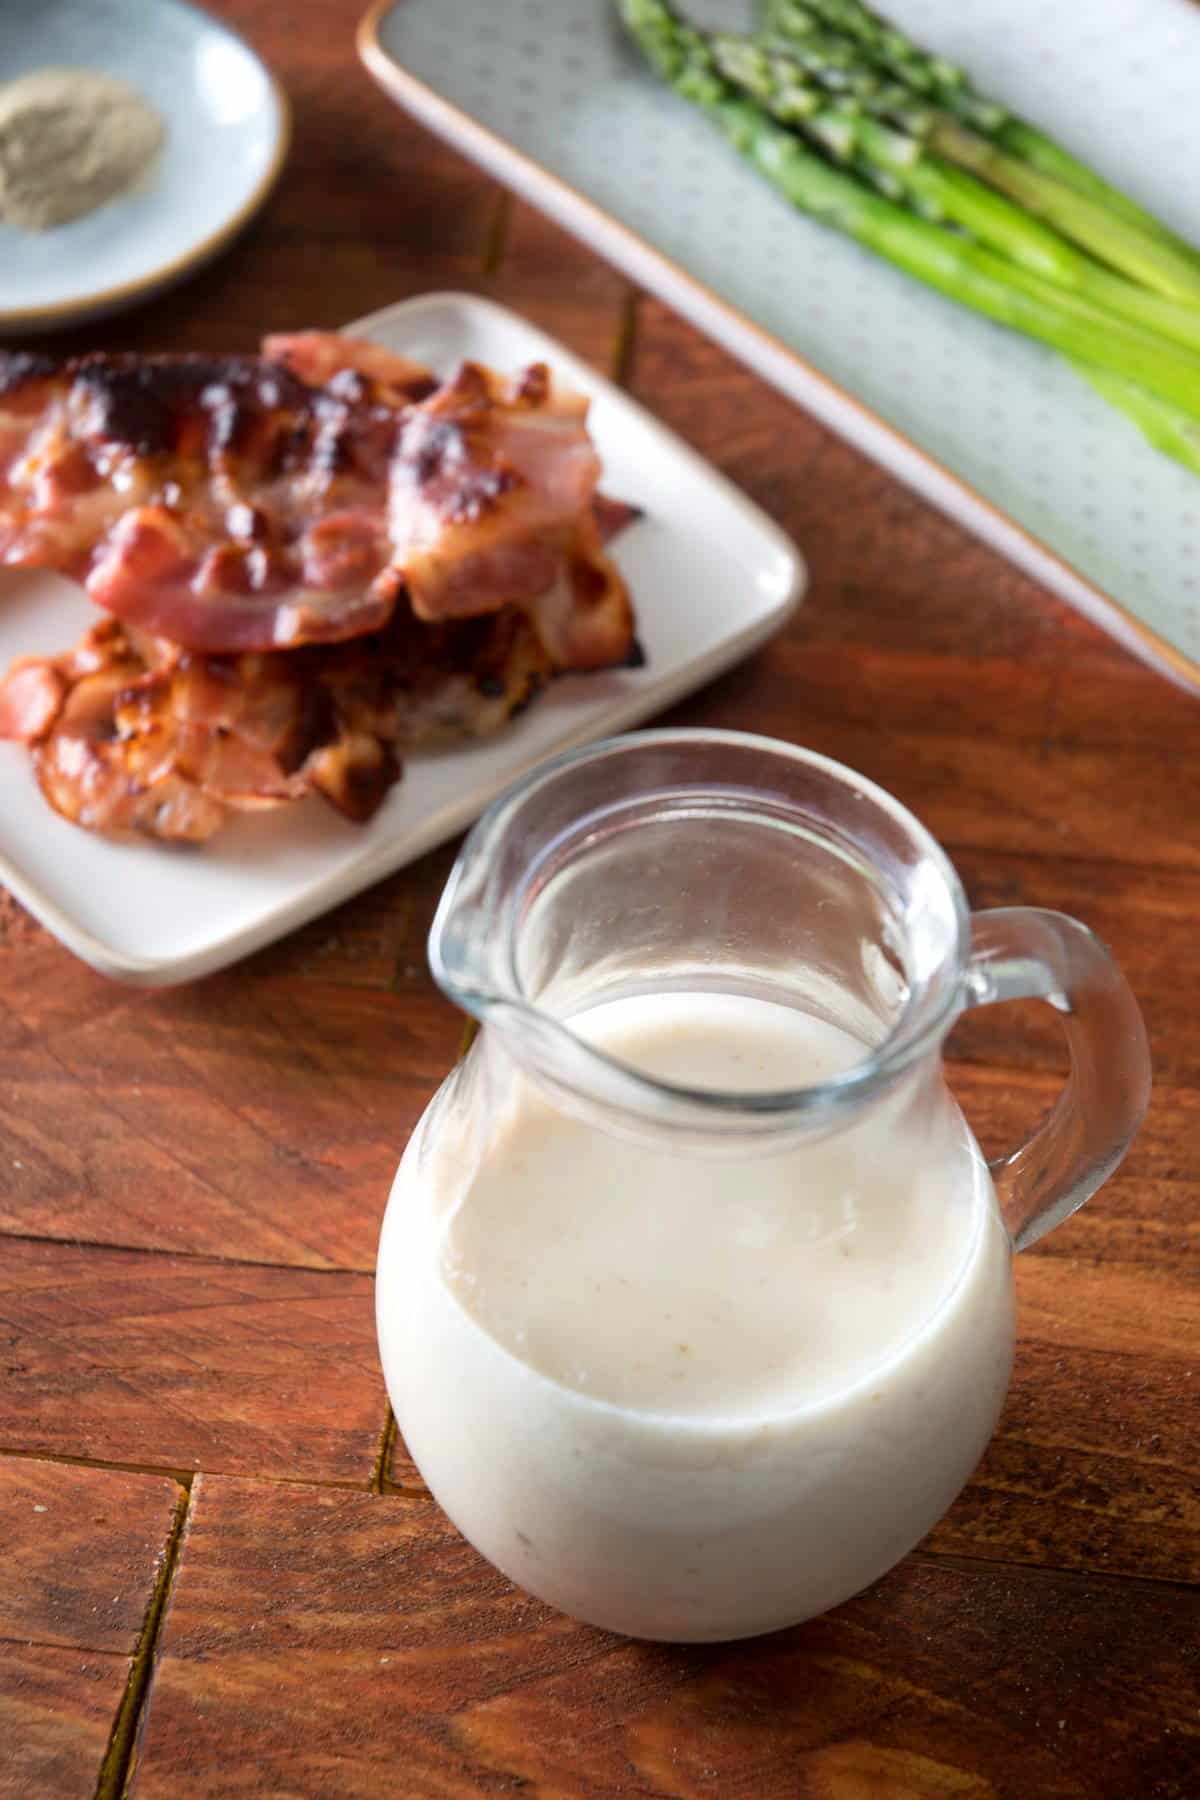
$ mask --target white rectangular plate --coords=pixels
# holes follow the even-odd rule
[[[384,0],[362,23],[359,49],[376,79],[398,102],[665,300],[853,443],[1180,683],[1200,688],[1200,479],[1154,451],[1059,358],[932,293],[836,233],[799,216],[726,145],[706,119],[661,88],[622,36],[609,0]],[[1200,242],[1200,170],[1195,114],[1200,88],[1200,10],[1183,0],[1091,0],[1087,7],[1027,0],[882,0],[884,9],[918,38],[985,78],[988,90],[1043,126],[1195,241]],[[684,0],[696,22],[747,27],[753,10],[748,0]]]
[[[0,880],[70,949],[106,974],[141,984],[174,984],[225,966],[343,900],[462,829],[515,778],[551,753],[634,726],[745,656],[783,624],[802,593],[803,564],[788,539],[726,480],[628,398],[551,339],[505,309],[469,296],[437,293],[401,303],[348,327],[444,373],[465,357],[508,371],[542,359],[593,401],[588,423],[604,465],[603,490],[644,507],[646,516],[621,534],[612,549],[632,591],[646,667],[556,681],[522,717],[492,739],[408,760],[402,780],[367,827],[349,825],[318,798],[236,821],[202,848],[107,840],[74,827],[52,811],[36,787],[25,750],[0,743]],[[16,656],[65,650],[97,615],[77,587],[52,575],[0,573],[0,668]]]

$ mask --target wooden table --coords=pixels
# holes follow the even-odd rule
[[[822,1799],[1200,1795],[1200,1207],[1200,963],[1200,710],[539,218],[510,201],[392,109],[355,64],[353,0],[227,0],[223,8],[278,69],[296,109],[296,139],[278,194],[235,252],[177,292],[60,345],[251,348],[262,329],[336,324],[403,296],[445,285],[487,292],[525,311],[617,378],[778,518],[811,559],[811,600],[784,638],[672,714],[680,721],[767,731],[835,755],[896,792],[948,845],[977,905],[1027,901],[1077,912],[1111,942],[1145,1005],[1158,1079],[1149,1122],[1120,1175],[1079,1215],[1019,1261],[1021,1336],[1012,1393],[995,1442],[960,1502],[922,1548],[878,1587],[826,1619],[755,1644],[695,1650],[627,1643],[575,1625],[514,1591],[460,1541],[431,1502],[391,1430],[374,1344],[370,1291],[377,1228],[395,1162],[422,1104],[455,1055],[463,1025],[428,977],[422,945],[452,846],[225,975],[165,995],[121,990],[85,969],[0,896],[0,1790],[9,1795],[273,1795],[818,1796]],[[1053,1021],[1032,1005],[976,1014],[952,1039],[953,1079],[988,1148],[1015,1142],[1057,1089],[1062,1049]]]

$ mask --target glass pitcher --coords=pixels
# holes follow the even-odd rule
[[[426,1110],[405,1152],[388,1205],[378,1259],[377,1311],[382,1360],[398,1425],[433,1494],[466,1537],[514,1582],[575,1616],[629,1635],[678,1640],[726,1639],[772,1630],[826,1610],[875,1580],[927,1533],[964,1484],[994,1429],[1010,1374],[1013,1340],[1012,1256],[1076,1209],[1115,1169],[1143,1117],[1150,1078],[1138,1006],[1106,950],[1084,926],[1058,913],[1016,907],[970,915],[956,872],[927,831],[885,792],[826,758],[760,737],[673,729],[617,738],[543,764],[495,804],[466,840],[429,939],[435,979],[484,1029]],[[1061,1013],[1072,1069],[1058,1104],[1024,1146],[987,1166],[942,1079],[941,1041],[964,1008],[1032,995]]]

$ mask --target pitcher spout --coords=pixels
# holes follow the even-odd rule
[[[687,1137],[714,1148],[832,1131],[936,1047],[963,1002],[961,976],[967,941],[966,900],[940,848],[886,795],[820,758],[742,734],[688,731],[641,732],[567,754],[537,769],[484,815],[464,845],[434,920],[429,949],[434,978],[455,1003],[475,1016],[559,1102],[619,1129]],[[664,1080],[590,1043],[585,1015],[599,1005],[634,996],[698,991],[778,1001],[828,1021],[862,1044],[862,1060],[826,1081],[729,1093]]]

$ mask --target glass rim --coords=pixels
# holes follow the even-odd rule
[[[553,1044],[556,1040],[578,1065],[603,1071],[608,1097],[649,1122],[669,1125],[681,1106],[696,1115],[687,1123],[712,1130],[795,1123],[825,1112],[838,1112],[886,1087],[943,1039],[962,1006],[970,943],[970,915],[961,881],[946,852],[920,820],[882,786],[823,753],[758,734],[702,726],[632,731],[570,748],[535,765],[489,804],[464,841],[439,901],[428,939],[429,964],[436,982],[454,1003],[481,1021],[503,1027],[501,1014],[521,1016]],[[911,983],[905,1003],[882,1040],[846,1071],[800,1088],[729,1091],[677,1083],[658,1077],[588,1042],[571,1028],[570,1018],[549,1013],[522,991],[509,945],[510,991],[500,992],[463,982],[450,968],[443,953],[447,926],[456,911],[468,867],[489,858],[511,821],[538,792],[574,768],[643,750],[715,746],[753,751],[817,771],[880,810],[938,871],[952,904],[955,932],[944,966],[936,972],[943,987],[935,1005],[925,1005],[926,989]],[[753,792],[739,787],[735,791],[753,804]]]

